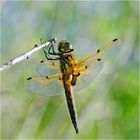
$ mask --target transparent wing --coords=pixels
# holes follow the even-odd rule
[[[75,93],[79,91],[84,88],[88,87],[96,77],[102,69],[103,67],[103,61],[100,59],[93,59],[91,60],[86,62],[80,66],[79,67],[80,75],[77,79],[76,85],[74,86],[73,87]]]
[[[115,57],[119,51],[120,40],[116,39],[112,39],[114,40],[111,40],[104,45],[100,48],[93,52],[89,55],[81,59],[77,62],[77,65],[80,72],[81,70],[80,75],[77,79],[76,85],[73,87],[75,92],[77,92],[82,89],[88,86],[96,77],[102,69],[103,67],[104,61],[108,60],[109,59],[115,58]],[[99,57],[103,59],[98,59]]]
[[[64,91],[62,81],[58,79],[60,79],[60,76],[44,76],[38,77],[40,76],[34,76],[36,77],[32,77],[28,78],[26,82],[25,83],[25,88],[33,93],[45,96],[51,96],[64,95]]]
[[[99,56],[97,54],[98,58],[100,55],[100,58],[101,56],[103,60],[106,61],[110,60],[114,60],[119,53],[120,51],[120,47],[121,43],[119,39],[115,39],[113,40],[108,42],[100,48],[100,51]]]
[[[112,59],[116,57],[119,51],[120,41],[119,39],[115,39],[111,40],[106,43],[100,48],[90,54],[83,58],[79,60],[77,65],[79,66],[83,64],[87,61],[89,61],[89,60],[94,58],[95,59],[99,58],[100,57],[104,59],[104,61]]]
[[[54,74],[59,73],[59,62],[50,61],[49,59],[49,61],[45,60],[43,61],[42,61],[38,64],[37,65],[36,70],[39,75],[43,76],[50,75]]]
[[[36,76],[28,78],[28,79],[25,83],[25,88],[33,93],[45,96],[53,96],[64,95],[64,90],[62,82],[62,76],[61,74],[59,75],[41,76]],[[103,67],[103,63],[101,59],[96,59],[88,61],[86,63],[81,65],[78,69],[80,73],[80,76],[78,78],[75,86],[73,86],[74,93],[76,93],[82,89],[85,88],[91,84],[91,83],[96,77]]]

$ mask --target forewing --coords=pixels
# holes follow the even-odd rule
[[[90,54],[79,60],[77,64],[79,66],[85,64],[86,61],[86,64],[88,60],[89,61],[91,59],[96,59],[100,57],[101,58],[105,61],[107,60],[114,59],[117,55],[119,53],[120,47],[119,49],[120,44],[120,40],[117,39],[113,39],[115,40],[112,40],[106,43],[101,47],[96,50]]]
[[[60,78],[56,78],[48,79],[47,78],[42,76],[43,77],[39,77],[35,76],[36,77],[32,77],[32,79],[26,81],[25,84],[25,88],[33,93],[45,96],[53,96],[60,95],[64,95],[64,91],[62,82],[60,82],[62,81],[58,79]]]
[[[112,41],[110,41],[104,45],[100,48],[101,53],[99,53],[99,56],[97,54],[97,58],[98,57],[100,57],[105,61],[110,60],[114,60],[116,58],[120,51],[120,46],[121,44],[119,39],[115,39]]]

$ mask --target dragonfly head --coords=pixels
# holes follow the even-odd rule
[[[64,53],[68,53],[73,51],[72,47],[72,43],[71,45],[68,41],[62,40],[64,41],[60,41],[58,45],[58,51]]]

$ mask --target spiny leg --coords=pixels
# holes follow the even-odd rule
[[[49,54],[50,54],[49,51],[48,51],[45,49],[43,49],[45,56],[47,59],[48,60],[59,60],[61,58],[57,57],[52,58]],[[49,50],[51,47],[50,45],[50,47]],[[56,55],[55,53],[54,55]],[[52,55],[52,54],[51,53],[51,55]]]

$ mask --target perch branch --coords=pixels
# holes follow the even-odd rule
[[[36,45],[30,50],[26,52],[15,58],[8,61],[3,64],[0,65],[0,71],[2,71],[6,69],[7,68],[8,68],[13,65],[24,60],[29,58],[29,56],[30,56],[37,51],[39,51],[39,50],[48,46],[52,43],[55,43],[56,42],[56,38],[52,39],[51,39],[45,43],[40,45],[41,46]]]

